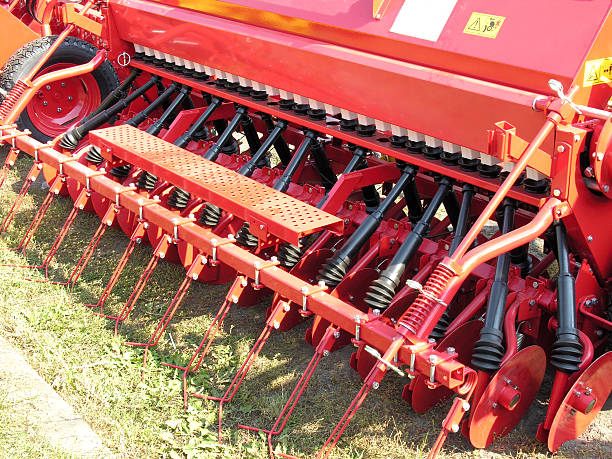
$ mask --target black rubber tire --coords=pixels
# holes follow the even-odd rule
[[[0,88],[8,93],[16,82],[27,75],[55,40],[57,36],[49,36],[36,39],[26,44],[7,61],[0,76]],[[99,50],[91,44],[76,37],[67,37],[44,65],[43,69],[54,64],[67,63],[78,65],[89,62]],[[119,79],[111,63],[106,59],[92,74],[99,88],[100,94],[102,100],[119,85]],[[16,122],[21,129],[30,129],[34,138],[42,142],[47,142],[53,138],[35,127],[25,110]],[[0,92],[0,102],[4,99]]]

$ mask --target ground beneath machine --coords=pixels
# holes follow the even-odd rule
[[[193,452],[199,457],[213,457],[216,453],[232,457],[268,457],[265,442],[256,435],[241,431],[228,439],[225,448],[216,448],[215,424],[216,406],[191,399],[187,412],[183,410],[179,375],[158,363],[176,358],[181,363],[212,319],[227,290],[226,286],[195,285],[181,312],[152,356],[145,377],[141,379],[142,353],[121,344],[127,336],[145,335],[156,325],[159,313],[183,276],[183,269],[164,262],[153,278],[138,319],[114,339],[112,324],[90,314],[82,305],[100,293],[113,260],[120,256],[127,238],[113,230],[113,239],[85,273],[86,277],[72,297],[61,287],[21,281],[27,274],[21,270],[0,268],[0,277],[7,280],[0,294],[0,328],[46,381],[54,387],[92,427],[111,451],[122,457],[156,457],[161,454]],[[396,403],[405,380],[391,373],[358,414],[340,444],[336,457],[422,457],[434,440],[431,434],[448,410],[448,404],[436,407],[424,415],[415,414],[408,405]],[[233,429],[236,423],[266,426],[273,420],[312,355],[312,349],[304,345],[305,324],[287,333],[274,333],[245,383],[249,386],[227,410],[227,430]],[[312,455],[359,388],[360,379],[348,364],[352,348],[348,347],[323,360],[296,411],[290,434],[278,440],[290,451],[304,457]],[[215,387],[225,387],[264,324],[267,300],[251,309],[236,308],[229,317],[205,374],[193,383],[200,389],[214,393]],[[535,432],[546,411],[546,395],[550,390],[552,379],[548,374],[538,397],[516,430],[484,451],[474,451],[467,440],[458,435],[451,435],[441,457],[554,457],[535,438]],[[579,440],[566,443],[555,457],[612,457],[612,403],[610,399],[595,421]],[[74,262],[74,254],[94,230],[100,220],[94,216],[82,215],[74,227],[52,268],[51,276],[63,277]],[[28,257],[30,261],[38,260],[52,241],[72,202],[63,198],[50,213]],[[152,248],[139,247],[120,285],[113,307],[122,307],[120,301],[132,287],[150,256]],[[0,242],[0,247],[12,246],[31,210],[47,192],[37,185],[13,232]],[[11,203],[28,163],[20,161],[6,192],[0,196],[0,211]],[[0,250],[1,262],[24,260],[12,252]],[[0,406],[6,412],[23,406],[22,402]]]

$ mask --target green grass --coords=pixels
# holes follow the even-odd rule
[[[145,371],[142,375],[142,350],[124,345],[125,340],[147,340],[185,275],[182,267],[161,262],[127,322],[119,327],[119,335],[114,337],[114,322],[98,317],[83,305],[96,302],[128,241],[126,235],[110,228],[72,295],[62,286],[22,281],[25,275],[43,277],[37,271],[0,267],[0,331],[23,351],[31,365],[67,400],[101,437],[105,445],[121,457],[269,457],[265,436],[236,428],[237,423],[270,428],[314,352],[303,338],[307,323],[285,333],[273,333],[233,401],[224,407],[223,446],[217,443],[217,403],[190,398],[186,411],[182,406],[182,373],[164,366],[160,362],[185,364],[219,308],[228,287],[194,284],[159,346],[152,351]],[[335,458],[390,458],[421,457],[430,449],[449,403],[417,416],[399,396],[406,381],[390,373],[377,391],[373,391],[353,420],[334,453]],[[321,362],[284,432],[274,440],[278,451],[309,457],[322,445],[360,387],[360,378],[348,365],[352,349],[347,347]],[[269,297],[252,308],[233,308],[201,370],[189,380],[189,391],[221,396],[265,323],[265,307],[271,302]],[[535,428],[546,408],[539,402],[517,430],[485,452],[474,452],[465,438],[451,434],[441,457],[489,456],[493,451],[503,457],[547,457],[546,449],[534,439]],[[43,439],[19,431],[19,421],[0,397],[0,437],[10,441],[0,441],[0,456],[56,457]],[[12,251],[0,250],[0,263],[40,262],[70,210],[70,199],[57,199],[42,224],[25,259]],[[49,276],[54,279],[65,279],[100,221],[94,215],[80,215],[52,265]],[[109,300],[107,312],[116,313],[121,308],[152,253],[151,247],[138,247]],[[14,247],[45,193],[37,182],[12,227],[0,242],[0,247]],[[0,192],[0,211],[5,215],[31,162],[22,158]]]

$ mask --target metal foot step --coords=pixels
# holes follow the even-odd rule
[[[101,149],[102,156],[109,161],[120,159],[156,175],[161,179],[179,187],[231,213],[235,216],[249,223],[252,233],[260,238],[266,238],[269,233],[291,243],[298,244],[301,237],[327,229],[335,233],[341,234],[343,230],[343,221],[336,217],[258,182],[238,174],[226,168],[129,125],[123,125],[90,132],[90,142]]]

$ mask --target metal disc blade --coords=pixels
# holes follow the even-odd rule
[[[548,447],[551,452],[556,451],[564,442],[576,439],[585,431],[604,405],[612,390],[612,351],[601,356],[588,367],[573,385],[566,395],[555,416],[548,437]],[[579,397],[585,397],[585,393],[590,393],[587,399],[591,402],[584,405],[580,404]]]
[[[471,444],[477,448],[485,448],[493,442],[511,432],[522,418],[534,400],[543,380],[546,366],[546,357],[542,348],[538,346],[530,346],[516,353],[492,378],[474,410],[470,425],[469,434]],[[518,393],[519,397],[513,396],[506,398],[509,393]]]

